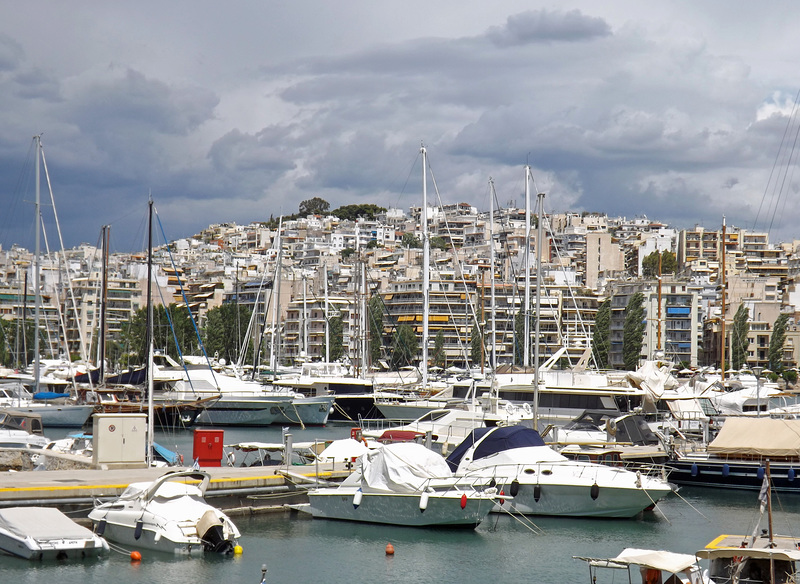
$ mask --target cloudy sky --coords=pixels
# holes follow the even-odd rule
[[[41,133],[65,246],[97,242],[102,224],[111,224],[114,250],[141,249],[148,194],[152,195],[168,240],[191,235],[209,224],[228,221],[247,223],[296,212],[301,201],[319,196],[335,206],[370,203],[405,208],[421,203],[419,145],[424,142],[443,203],[469,202],[486,211],[490,205],[487,183],[492,176],[501,206],[512,200],[523,206],[523,167],[528,161],[547,211],[593,211],[663,220],[676,227],[719,226],[725,214],[728,224],[770,231],[772,241],[800,238],[798,187],[791,156],[797,129],[791,121],[799,83],[800,5],[791,1],[735,3],[713,0],[701,2],[459,0],[384,2],[365,0],[105,2],[0,1],[0,244],[33,246],[31,136]],[[47,228],[51,246],[56,245],[55,228]]]

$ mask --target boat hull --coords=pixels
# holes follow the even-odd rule
[[[764,463],[759,461],[740,461],[699,458],[672,459],[665,465],[670,468],[669,481],[679,484],[732,489],[755,490],[761,489],[765,470]],[[770,461],[772,491],[800,493],[800,462],[791,463]]]
[[[203,542],[198,538],[194,537],[175,542],[162,534],[157,538],[158,532],[148,529],[147,527],[143,528],[139,538],[135,537],[135,527],[131,525],[116,523],[111,520],[106,519],[103,536],[107,539],[116,543],[139,551],[146,550],[176,555],[202,555],[204,550]]]
[[[211,407],[202,411],[194,423],[201,425],[242,426],[267,426],[274,423],[282,414],[282,409],[287,406],[288,400],[282,401],[276,400],[240,399],[224,396]]]
[[[670,491],[603,487],[597,487],[595,499],[592,494],[592,485],[575,486],[571,485],[544,485],[520,484],[518,494],[510,501],[505,501],[502,505],[498,504],[492,511],[497,512],[531,515],[612,518],[629,518],[635,516],[665,496]]]
[[[275,423],[281,424],[318,425],[326,425],[331,411],[334,398],[330,396],[323,397],[301,398],[293,400],[292,403],[280,408],[280,412],[275,419]]]
[[[486,496],[466,498],[466,504],[462,507],[462,493],[456,492],[440,495],[430,495],[423,511],[421,508],[422,494],[362,493],[359,505],[354,504],[355,491],[336,489],[320,489],[319,492],[309,492],[310,507],[306,510],[316,518],[321,518],[416,527],[448,527],[475,528],[483,521],[494,505],[494,500]]]
[[[376,405],[375,399],[372,394],[354,395],[341,395],[337,394],[335,398],[333,409],[329,417],[329,421],[351,422],[358,423],[362,420],[367,419],[381,419],[384,417]]]
[[[27,542],[22,539],[15,537],[0,529],[0,550],[11,555],[30,560],[73,560],[96,557],[109,551],[107,544],[103,545],[99,538],[82,540],[72,539],[63,539],[34,542]]]
[[[42,425],[45,429],[54,427],[67,428],[81,428],[87,421],[95,409],[93,405],[66,405],[44,404],[39,406],[23,406],[10,408],[16,411],[37,414],[41,417]]]

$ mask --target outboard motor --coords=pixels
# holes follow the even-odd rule
[[[234,545],[233,541],[225,537],[224,527],[220,519],[213,510],[207,510],[197,523],[197,532],[203,542],[203,547],[205,552],[210,552],[226,554],[233,553]]]

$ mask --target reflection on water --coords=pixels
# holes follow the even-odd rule
[[[140,564],[131,564],[127,555],[115,554],[100,560],[74,564],[36,563],[0,556],[1,581],[17,584],[56,582],[60,584],[84,584],[98,582],[118,584],[162,582],[259,584],[262,563],[268,566],[267,582],[372,584],[376,582],[412,582],[416,584],[451,582],[470,584],[581,582],[589,580],[585,564],[571,558],[575,555],[611,557],[626,547],[642,547],[693,553],[721,533],[745,534],[751,530],[758,515],[757,492],[728,492],[715,489],[685,488],[659,505],[658,510],[631,520],[542,518],[523,519],[493,514],[476,530],[436,530],[369,525],[312,519],[287,513],[234,518],[242,533],[243,556],[235,557],[178,558],[146,552]],[[793,535],[800,533],[800,496],[773,497],[775,532]],[[245,440],[280,441],[280,428],[263,431],[226,431],[225,443]],[[296,441],[348,436],[348,427],[292,430]],[[191,431],[158,438],[167,446],[177,445],[191,454]],[[386,543],[393,543],[395,556],[385,555]]]

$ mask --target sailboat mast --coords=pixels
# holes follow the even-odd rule
[[[107,225],[102,227],[102,265],[101,288],[101,296],[100,300],[101,304],[98,349],[98,360],[99,368],[98,383],[101,384],[105,381],[105,359],[107,310],[108,268],[108,251],[110,226]]]
[[[330,320],[329,307],[328,282],[327,264],[324,264],[323,269],[324,298],[325,340],[325,363],[330,362],[330,343],[329,318]]]
[[[491,335],[490,368],[493,377],[496,369],[496,330],[495,309],[496,305],[495,290],[495,258],[494,235],[493,231],[494,225],[494,215],[493,211],[495,198],[495,190],[492,178],[490,176],[490,193],[491,199],[490,203],[489,220],[490,264],[490,309]]]
[[[147,323],[146,331],[147,347],[148,354],[147,361],[147,378],[148,382],[147,411],[147,439],[146,462],[148,467],[152,466],[153,458],[152,454],[154,439],[154,423],[153,390],[154,386],[153,377],[153,371],[154,367],[153,360],[153,317],[152,294],[152,249],[153,245],[152,236],[153,201],[150,198],[149,203],[148,240],[148,255],[147,266],[148,270],[147,291],[147,315],[146,319]]]
[[[544,214],[543,209],[544,193],[538,193],[538,211],[537,232],[536,251],[537,259],[535,313],[535,343],[534,366],[535,375],[534,384],[534,403],[533,412],[534,428],[538,430],[538,409],[540,377],[539,371],[540,361],[540,331],[541,309],[542,262],[544,241],[543,232]]]
[[[725,354],[726,340],[726,277],[725,254],[726,248],[725,244],[726,234],[726,223],[725,218],[723,215],[722,228],[721,255],[720,269],[721,289],[721,380],[724,382],[726,374],[725,370],[726,368]]]
[[[35,166],[35,230],[34,285],[33,285],[35,300],[34,333],[34,393],[39,392],[40,386],[40,336],[39,332],[41,308],[40,279],[40,255],[41,221],[40,182],[41,134],[34,137],[36,145]]]
[[[276,244],[277,244],[275,274],[272,289],[272,321],[270,351],[270,369],[274,374],[277,370],[277,365],[279,358],[277,345],[279,338],[277,330],[279,325],[278,320],[280,296],[281,268],[282,242],[281,243],[282,220],[282,215],[279,220]]]
[[[524,322],[523,364],[526,369],[530,366],[530,320],[529,316],[530,304],[530,180],[530,166],[526,165],[525,170],[525,236],[524,259],[524,304],[523,308]]]
[[[427,152],[424,146],[420,150],[422,157],[422,175],[423,201],[421,213],[422,232],[423,240],[423,279],[422,283],[423,303],[422,359],[422,383],[423,389],[427,387],[428,383],[428,357],[429,325],[428,320],[429,314],[430,288],[430,276],[429,271],[430,257],[427,216]]]

